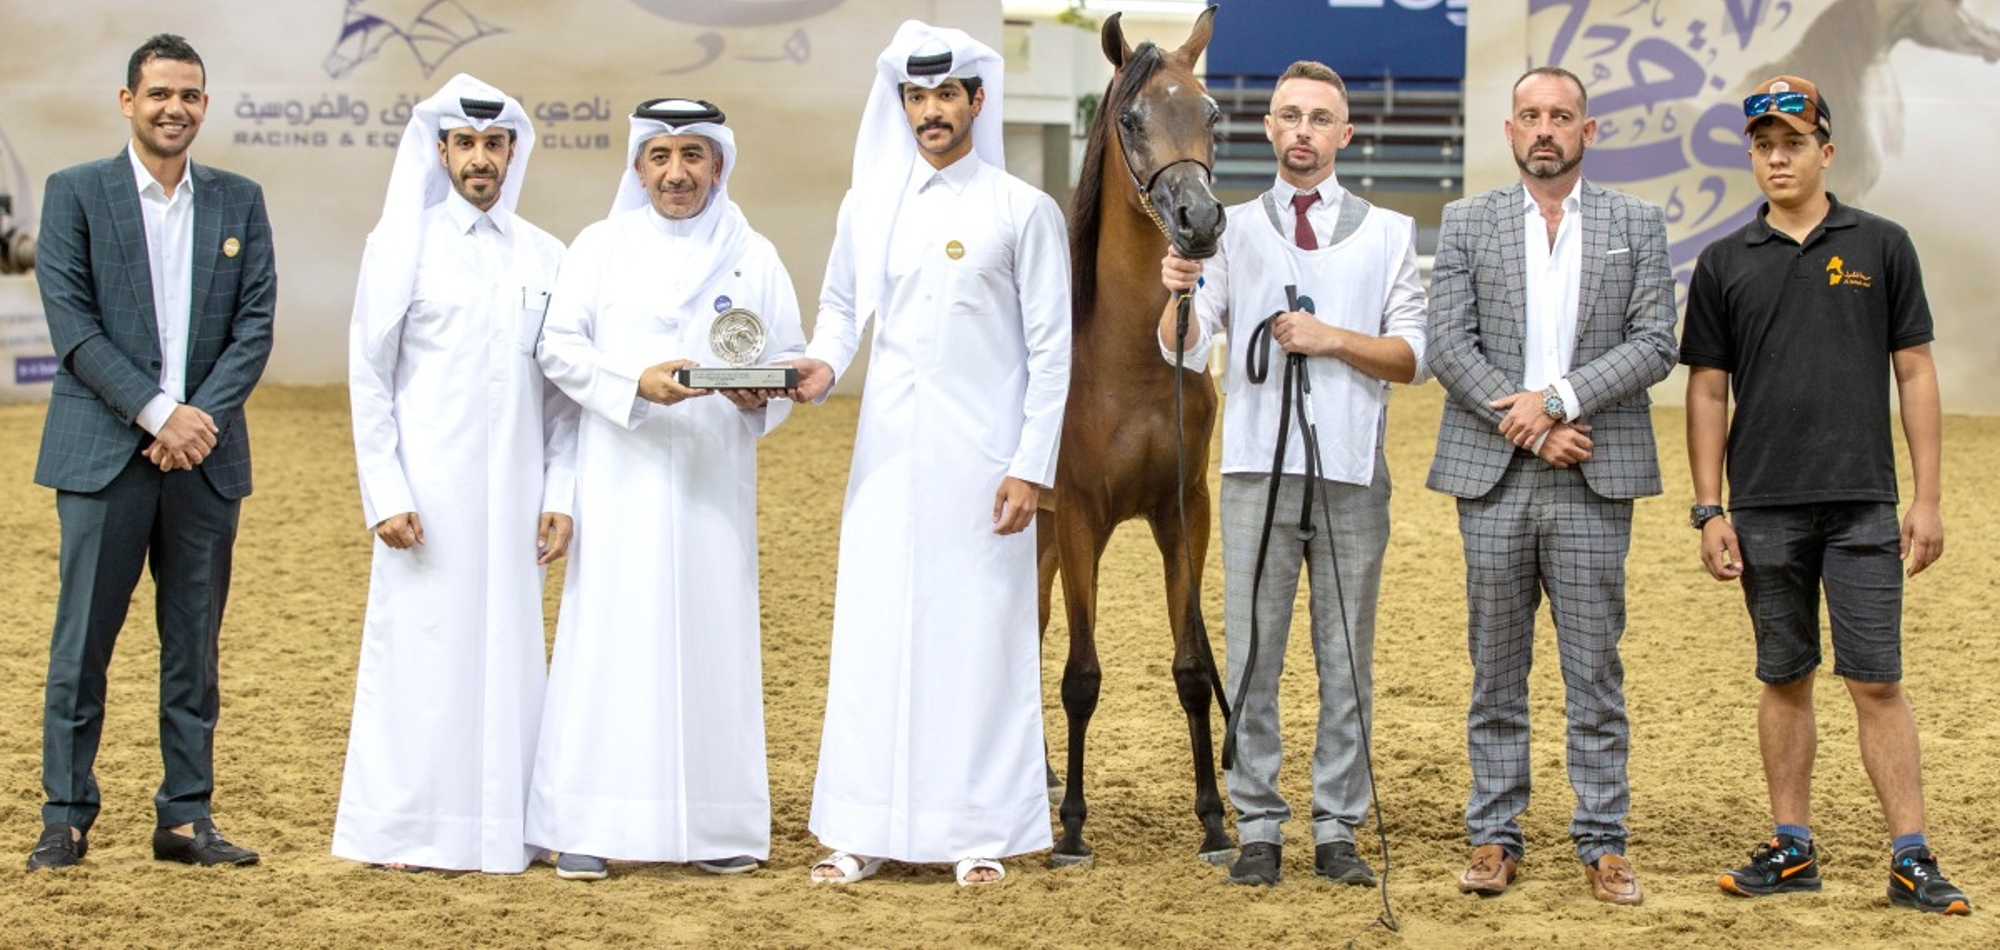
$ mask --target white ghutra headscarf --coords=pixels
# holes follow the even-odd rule
[[[702,297],[717,278],[741,259],[751,232],[744,213],[728,196],[727,181],[736,166],[737,153],[732,130],[724,125],[725,117],[720,109],[707,101],[668,98],[642,102],[631,117],[626,165],[609,216],[651,207],[651,198],[635,166],[647,142],[662,135],[692,135],[707,138],[718,152],[721,167],[706,205],[690,220],[668,220],[648,211],[666,226],[662,229],[675,250],[670,260],[697,276],[680,299],[668,301],[677,311]]]
[[[514,148],[495,208],[511,215],[517,206],[536,138],[530,120],[520,103],[489,84],[463,73],[454,76],[434,95],[416,106],[399,142],[380,218],[368,237],[352,317],[359,334],[357,342],[371,349],[382,345],[399,328],[412,298],[428,208],[445,200],[453,188],[450,175],[441,160],[438,147],[440,131],[468,127],[480,132],[497,127],[515,131]]]
[[[906,82],[933,89],[949,79],[980,78],[984,97],[980,114],[972,122],[973,149],[982,161],[1004,171],[1004,133],[1002,119],[1004,64],[999,54],[961,30],[935,27],[913,19],[904,22],[876,62],[877,76],[863,114],[856,143],[848,208],[854,235],[856,316],[863,318],[874,312],[885,286],[889,238],[919,150],[902,105],[901,84]]]

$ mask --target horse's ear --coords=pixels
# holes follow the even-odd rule
[[[1190,35],[1186,42],[1174,52],[1172,58],[1191,67],[1195,64],[1212,38],[1213,21],[1219,6],[1211,4],[1199,15]]]
[[[1117,12],[1110,15],[1104,23],[1101,32],[1102,49],[1106,57],[1114,67],[1122,69],[1133,53],[1133,49],[1124,38],[1121,23],[1122,12]]]

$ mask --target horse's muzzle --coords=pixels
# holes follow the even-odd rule
[[[1192,163],[1167,169],[1158,177],[1150,197],[1160,211],[1169,242],[1178,256],[1192,260],[1203,260],[1215,255],[1226,223],[1222,206],[1211,190],[1203,168]]]

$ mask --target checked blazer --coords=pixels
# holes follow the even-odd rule
[[[35,475],[36,483],[63,491],[89,493],[105,488],[152,439],[135,419],[159,390],[161,354],[142,212],[129,158],[123,149],[111,158],[74,166],[53,174],[47,182],[37,256],[38,282],[58,362]],[[198,468],[223,498],[240,499],[251,491],[250,457],[243,404],[263,371],[271,349],[276,280],[271,234],[261,187],[246,177],[191,162],[194,234],[185,402],[210,414],[218,427],[217,446]]]
[[[1593,444],[1590,458],[1578,466],[1590,489],[1604,499],[1629,499],[1662,493],[1647,388],[1665,377],[1676,363],[1674,291],[1662,212],[1657,206],[1585,180],[1580,195],[1583,243],[1576,345],[1568,378],[1583,405]],[[1482,498],[1496,485],[1517,450],[1497,429],[1502,413],[1487,404],[1523,389],[1526,301],[1523,186],[1518,184],[1451,202],[1444,210],[1431,287],[1427,365],[1448,394],[1427,487],[1461,498]]]

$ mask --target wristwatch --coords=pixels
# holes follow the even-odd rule
[[[1689,526],[1700,531],[1708,520],[1726,516],[1726,509],[1720,505],[1710,505],[1696,504],[1690,509]]]
[[[1566,408],[1562,398],[1557,388],[1552,384],[1542,392],[1542,405],[1544,413],[1551,419],[1557,422],[1563,422],[1566,418]]]

